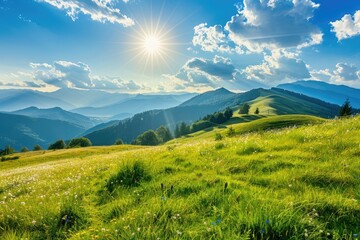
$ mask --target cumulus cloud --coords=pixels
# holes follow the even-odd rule
[[[0,80],[0,86],[3,87],[11,87],[28,88],[38,88],[45,87],[45,84],[39,84],[34,82],[28,81],[4,81]]]
[[[303,79],[307,79],[311,77],[309,70],[305,63],[300,59],[298,59],[296,54],[280,50],[275,50],[271,52],[271,55],[265,55],[264,60],[262,64],[249,66],[240,72],[244,77],[250,80],[255,80],[271,85],[277,84],[281,82],[295,80]]]
[[[195,58],[190,59],[180,70],[176,77],[193,85],[200,85],[205,84],[209,85],[213,87],[216,86],[216,82],[222,81],[233,80],[236,70],[232,63],[230,59],[221,57],[216,55],[213,59]]]
[[[311,71],[311,74],[314,79],[339,84],[344,84],[356,87],[360,87],[360,71],[357,66],[353,64],[343,63],[337,63],[334,69],[335,70],[325,69],[319,70],[315,70]]]
[[[265,87],[265,85],[256,79],[248,79],[243,77],[238,69],[233,64],[230,59],[219,56],[215,56],[213,59],[195,58],[190,59],[179,71],[176,75],[165,75],[174,85],[174,90],[199,91],[204,91],[214,89],[218,87],[226,87],[233,90],[243,91],[258,87]]]
[[[223,28],[221,25],[217,25],[208,27],[206,23],[202,23],[194,27],[194,35],[192,41],[193,45],[195,46],[199,46],[203,51],[214,52],[232,53],[237,51],[237,50],[241,51],[240,50],[239,48],[235,48],[230,46],[232,44],[231,42],[226,35],[223,30]]]
[[[360,78],[360,72],[356,66],[352,64],[342,63],[338,63],[337,65],[336,63],[336,68],[333,73],[334,73],[334,75],[333,77],[339,81],[352,81],[359,80]]]
[[[193,40],[194,46],[200,46],[203,51],[221,51],[225,52],[234,51],[239,53],[256,52],[261,52],[265,50],[271,50],[289,48],[302,48],[320,44],[323,39],[323,34],[320,29],[311,23],[314,12],[319,6],[310,0],[297,0],[287,1],[265,0],[243,0],[243,4],[237,6],[238,10],[237,14],[231,17],[231,20],[226,23],[224,30],[219,25],[208,27],[204,23],[195,27],[195,32]]]
[[[119,24],[125,27],[134,25],[134,21],[132,19],[121,13],[120,9],[114,7],[115,0],[34,0],[38,2],[43,2],[51,5],[61,10],[65,10],[68,16],[74,21],[78,18],[79,13],[90,16],[92,20],[104,23],[108,22],[113,23]],[[128,0],[124,0],[124,2],[128,2]]]
[[[355,36],[360,35],[360,10],[357,10],[353,16],[349,14],[344,15],[341,19],[330,23],[332,25],[332,29],[331,31],[335,33],[338,40],[341,41],[341,40],[350,38]]]
[[[100,76],[92,74],[90,67],[86,64],[80,62],[76,63],[67,61],[57,61],[52,64],[46,63],[29,63],[32,71],[28,72],[20,72],[11,75],[11,81],[1,81],[0,86],[7,87],[34,88],[49,88],[53,89],[64,88],[87,89],[94,89],[112,91],[117,91],[134,92],[147,89],[146,86],[137,83],[131,80],[125,80],[115,77]]]

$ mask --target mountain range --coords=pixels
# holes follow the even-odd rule
[[[233,108],[236,112],[240,106],[245,103],[249,103],[251,107],[250,111],[253,112],[255,107],[259,108],[261,114],[274,114],[278,115],[287,114],[305,114],[328,118],[335,117],[339,110],[339,105],[332,104],[310,97],[300,94],[277,88],[267,89],[256,89],[243,93],[235,94],[223,88],[213,91],[207,92],[191,99],[176,107],[163,110],[153,110],[138,114],[131,118],[121,121],[118,124],[84,135],[88,138],[96,145],[106,145],[113,144],[119,138],[129,143],[135,139],[140,134],[149,129],[155,129],[162,125],[166,125],[174,130],[175,125],[181,122],[185,122],[189,123],[197,120],[206,115],[214,112],[223,110],[228,107]]]
[[[15,90],[0,90],[0,112],[11,112],[31,107],[35,107],[45,109],[58,107],[65,110],[91,117],[103,118],[107,120],[116,119],[124,119],[138,113],[153,109],[163,109],[176,106],[196,95],[192,93],[172,94],[162,95],[164,94],[152,95],[112,93],[102,91],[94,90],[61,89],[54,92],[42,92],[30,90]]]
[[[57,107],[46,109],[40,109],[36,107],[30,107],[28,108],[27,108],[11,112],[13,114],[26,116],[34,118],[40,118],[56,120],[65,121],[77,126],[85,131],[86,130],[97,125],[103,121],[100,120],[95,118],[91,118],[83,115],[67,111],[64,110],[59,107]]]
[[[1,113],[0,124],[0,148],[10,144],[18,150],[24,146],[31,148],[37,143],[46,148],[54,141],[60,139],[66,140],[80,136],[84,136],[90,139],[94,145],[111,145],[119,138],[128,143],[132,142],[138,135],[150,129],[155,129],[162,125],[167,125],[172,131],[178,123],[183,122],[190,123],[198,120],[205,116],[229,107],[236,112],[243,103],[250,103],[250,113],[254,113],[257,107],[262,115],[305,114],[328,118],[332,118],[338,114],[339,106],[348,97],[354,107],[358,107],[360,90],[352,88],[313,81],[300,81],[295,83],[283,84],[271,89],[255,89],[242,93],[234,93],[224,88],[211,91],[199,95],[191,94],[145,95],[115,94],[98,91],[60,90],[50,93],[43,93],[26,90],[0,90],[0,109],[3,111],[25,106],[23,109]],[[54,103],[60,106],[53,107]],[[37,106],[28,107],[33,104]]]
[[[101,107],[89,107],[77,108],[70,111],[84,115],[98,117],[107,117],[112,120],[119,119],[124,119],[128,117],[132,116],[137,113],[143,112],[148,110],[159,109],[164,109],[176,106],[187,100],[191,98],[195,94],[171,95],[140,95],[140,94],[133,97],[125,99],[121,101],[108,105]]]
[[[82,133],[84,130],[83,128],[71,123],[63,121],[40,118],[34,118],[26,116],[4,113],[0,113],[0,148],[10,145],[19,151],[23,146],[32,149],[36,143],[47,149],[48,145],[59,139],[69,139]]]
[[[320,99],[327,102],[342,105],[346,99],[350,99],[349,100],[354,108],[360,108],[360,89],[353,88],[343,85],[335,85],[320,81],[297,81],[297,82],[278,85],[278,88],[280,88],[309,96]]]

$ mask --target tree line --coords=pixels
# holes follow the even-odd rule
[[[64,140],[58,140],[55,142],[49,145],[48,150],[53,150],[71,148],[83,147],[87,147],[92,146],[92,145],[91,141],[87,138],[82,137],[78,138],[75,138],[71,140],[70,140],[67,145]],[[0,156],[3,156],[15,153],[16,152],[14,148],[9,145],[7,146],[6,146],[4,150],[0,149]],[[32,151],[39,151],[44,149],[38,144],[37,144],[33,147]],[[31,151],[26,147],[22,147],[24,148],[21,148],[20,152],[27,152]]]

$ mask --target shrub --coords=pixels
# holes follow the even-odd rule
[[[160,142],[160,141],[157,135],[153,130],[149,130],[140,135],[134,140],[134,144],[138,145],[155,146],[159,144]]]
[[[215,149],[219,150],[220,149],[224,148],[226,146],[222,143],[216,143],[215,145]]]
[[[160,141],[160,142],[164,143],[172,139],[173,138],[171,133],[169,129],[170,128],[168,128],[164,126],[160,126],[156,131],[156,133]]]
[[[64,140],[59,140],[49,146],[48,149],[49,150],[61,149],[65,149],[66,148],[66,144],[65,144]]]
[[[16,160],[20,158],[19,156],[7,157],[3,157],[5,156],[1,157],[1,162],[12,160]]]
[[[215,140],[218,141],[223,139],[222,135],[220,133],[216,133],[215,136]]]
[[[243,104],[240,108],[239,113],[240,114],[249,114],[250,106],[248,103]]]
[[[229,136],[230,137],[235,135],[235,129],[234,131],[233,127],[230,127],[227,132],[227,136]]]
[[[5,150],[1,151],[1,154],[0,155],[6,155],[13,154],[15,151],[13,147],[12,149],[12,147],[8,145],[9,146],[6,146]]]
[[[224,113],[225,116],[227,120],[230,119],[233,115],[233,110],[231,108],[227,108]]]
[[[92,146],[92,145],[91,141],[87,138],[82,137],[80,138],[75,138],[71,140],[69,144],[69,148],[82,147],[87,147]]]
[[[42,150],[42,147],[38,144],[34,146],[33,151],[38,151]]]
[[[124,143],[122,139],[117,139],[114,144],[115,145],[123,145]]]
[[[195,132],[208,128],[215,126],[215,124],[209,121],[206,121],[203,120],[196,122],[191,125],[191,132]]]
[[[29,149],[27,147],[23,147],[21,150],[21,152],[29,152]]]
[[[139,161],[136,161],[136,162],[124,165],[119,171],[118,173],[114,175],[109,178],[106,184],[106,187],[109,192],[112,192],[119,186],[127,188],[135,187],[139,186],[142,181],[148,181],[152,178],[151,177],[148,171],[143,163]]]

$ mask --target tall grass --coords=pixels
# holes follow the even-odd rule
[[[327,121],[310,125],[249,133],[240,131],[245,125],[234,125],[235,135],[227,136],[227,129],[220,129],[172,141],[168,145],[156,147],[142,147],[120,146],[90,148],[86,151],[80,149],[18,154],[19,160],[0,162],[0,239],[177,239],[356,239],[360,231],[360,150],[360,117],[348,119]],[[224,138],[215,140],[216,133],[221,134]],[[267,125],[262,118],[262,126]]]

